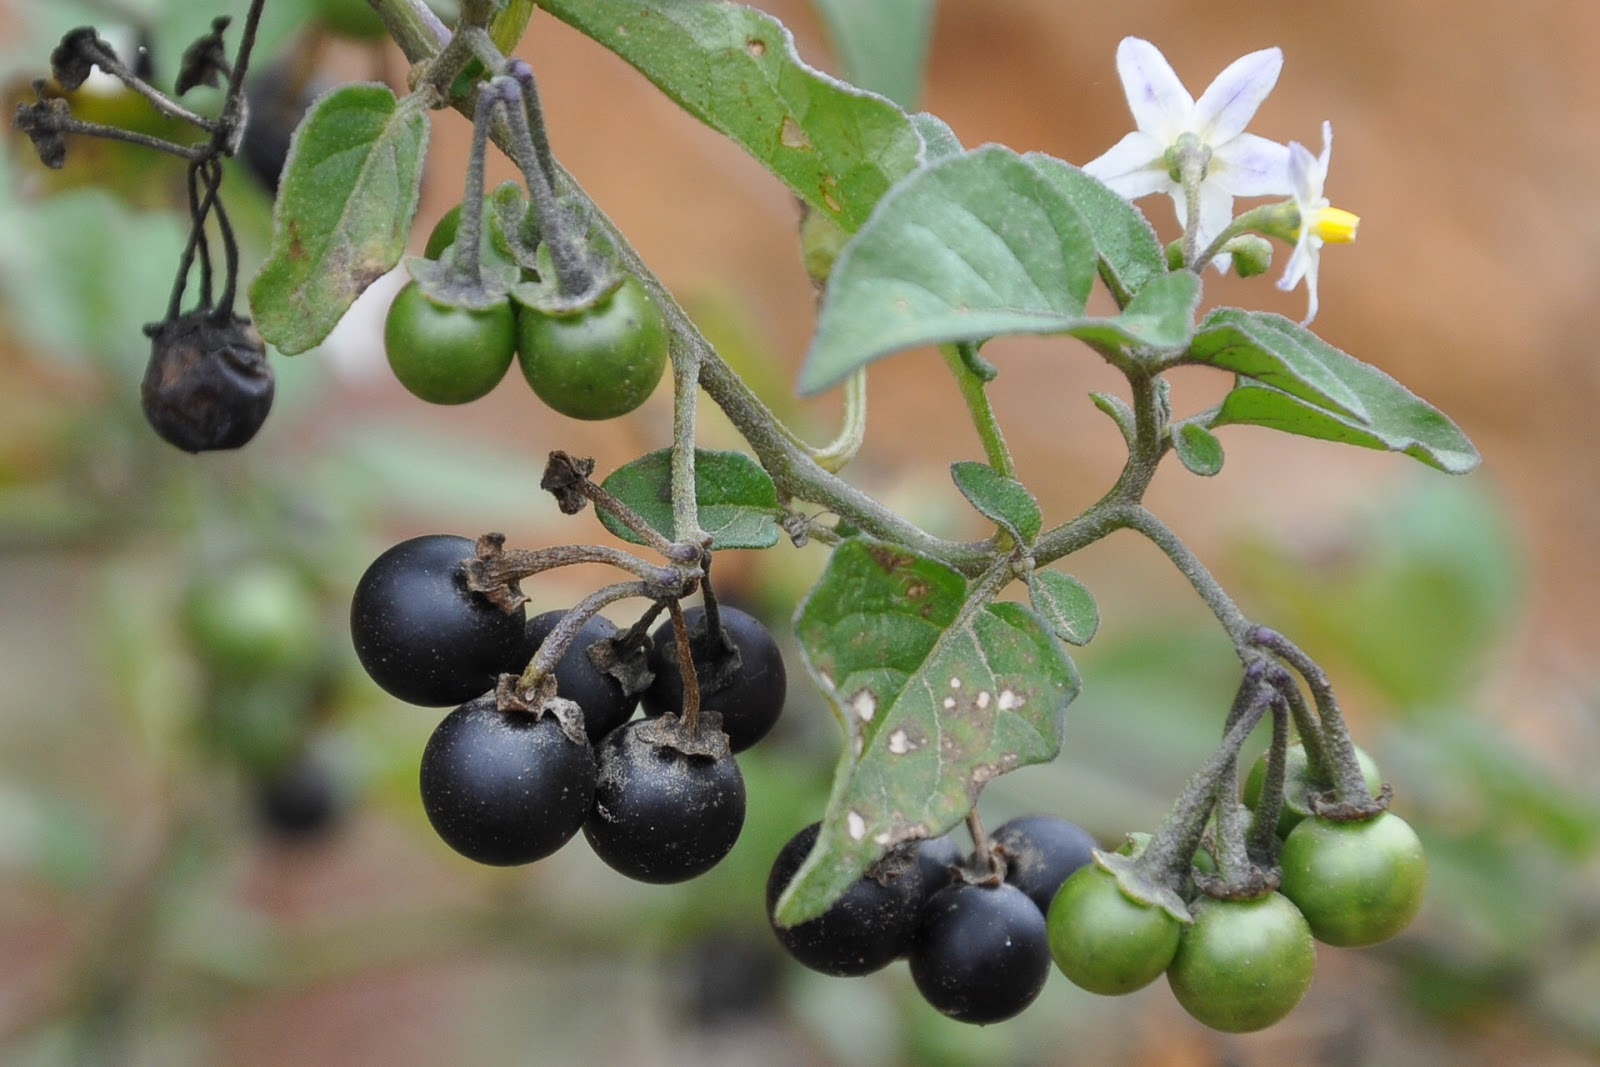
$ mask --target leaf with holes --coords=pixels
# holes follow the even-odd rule
[[[951,465],[952,477],[960,491],[977,510],[1009,531],[1015,539],[1024,544],[1030,543],[1037,535],[1043,523],[1039,503],[1020,482],[1001,474],[986,464],[970,461],[960,461]]]
[[[273,235],[270,255],[250,287],[250,303],[259,333],[285,355],[300,353],[322,342],[355,299],[374,281],[400,262],[415,213],[428,134],[428,117],[414,97],[400,102],[386,86],[370,83],[345,84],[319,98],[294,133],[273,215]]]
[[[884,355],[919,345],[982,340],[1003,334],[1060,332],[1080,322],[1096,268],[1095,249],[1076,208],[1016,154],[1001,146],[989,146],[928,164],[894,187],[838,257],[820,313],[816,334],[800,374],[800,392],[817,393]]]
[[[742,452],[696,449],[696,494],[700,528],[713,537],[712,549],[772,547],[780,537],[775,519],[781,512],[774,483],[755,461]],[[671,448],[654,451],[613,471],[601,485],[639,513],[651,527],[669,539],[674,537],[671,497]],[[644,541],[603,510],[597,509],[602,523],[615,535],[638,544]]]
[[[847,737],[818,841],[777,905],[776,919],[787,926],[819,915],[880,856],[898,843],[942,834],[967,815],[984,784],[1001,773],[1054,758],[1059,751],[1063,713],[1080,688],[1077,673],[1066,652],[1035,614],[1018,603],[978,601],[962,576],[941,563],[877,542],[855,537],[840,544],[795,618],[795,630],[808,671],[836,711]]]
[[[829,77],[799,60],[790,32],[776,19],[750,8],[720,0],[541,0],[541,7],[627,61],[689,113],[739,144],[804,200],[854,233],[894,181],[915,169],[922,161],[922,142],[905,114],[889,101]]]
[[[1038,570],[1029,575],[1030,599],[1034,609],[1055,634],[1064,641],[1079,646],[1087,645],[1096,634],[1100,621],[1097,604],[1088,588],[1076,578],[1053,570]]]

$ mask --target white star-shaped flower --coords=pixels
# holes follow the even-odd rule
[[[1347,243],[1355,240],[1360,217],[1342,209],[1331,207],[1329,199],[1323,195],[1331,151],[1331,122],[1323,123],[1323,146],[1320,156],[1315,157],[1301,144],[1292,141],[1289,146],[1289,172],[1293,187],[1291,192],[1300,219],[1295,248],[1277,285],[1281,290],[1290,291],[1304,279],[1308,291],[1309,303],[1307,315],[1302,324],[1309,324],[1315,317],[1319,307],[1317,287],[1320,251],[1324,243]]]
[[[1193,248],[1203,249],[1233,221],[1233,198],[1289,194],[1288,147],[1243,131],[1276,82],[1282,66],[1282,51],[1275,47],[1250,53],[1226,67],[1196,101],[1190,96],[1160,51],[1146,40],[1128,36],[1118,46],[1117,67],[1137,129],[1082,169],[1130,201],[1157,192],[1171,196],[1181,225],[1188,226],[1186,194],[1178,172],[1176,151],[1185,137],[1200,149],[1205,165],[1199,187],[1199,217]],[[1231,257],[1219,254],[1213,262],[1225,272]]]

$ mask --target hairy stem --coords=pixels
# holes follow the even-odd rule
[[[941,352],[953,375],[984,449],[988,464],[1001,475],[1014,479],[1016,474],[1014,461],[1007,446],[987,394],[984,379],[972,369],[968,356],[976,353],[974,347],[969,343],[941,345]]]

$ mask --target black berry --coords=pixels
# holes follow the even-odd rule
[[[639,720],[617,729],[603,739],[598,748],[598,778],[593,810],[584,825],[584,835],[602,861],[629,878],[652,883],[671,883],[691,879],[715,866],[734,846],[745,818],[745,792],[742,776],[734,759],[685,754],[668,745],[655,743],[642,731],[656,720]]]
[[[312,750],[302,752],[256,784],[256,814],[263,829],[284,840],[308,840],[326,833],[336,824],[343,808],[343,798],[332,771]]]
[[[554,672],[559,696],[573,701],[582,707],[587,734],[592,742],[599,741],[630,718],[638,701],[629,696],[618,679],[598,669],[590,652],[596,643],[616,637],[619,629],[606,618],[597,615],[590,618],[579,631],[558,662]],[[566,613],[558,609],[532,617],[527,622],[527,659],[531,657]]]
[[[517,662],[525,648],[525,613],[521,607],[507,614],[467,587],[462,564],[476,555],[472,540],[452,535],[425,535],[400,543],[379,556],[360,579],[351,604],[351,634],[359,660],[373,680],[393,696],[413,704],[442,707],[462,703],[493,689],[500,673],[520,671],[525,662]]]
[[[260,337],[249,320],[204,309],[145,328],[152,338],[152,351],[141,386],[142,408],[151,426],[168,443],[191,453],[239,448],[253,438],[266,419],[273,399],[276,383]]]
[[[936,838],[924,839],[916,844],[916,856],[921,872],[924,898],[928,898],[951,883],[953,876],[952,869],[963,864],[965,857],[953,836],[947,834]]]
[[[911,849],[898,849],[884,858],[854,883],[823,915],[791,927],[772,926],[782,946],[800,963],[827,974],[844,977],[863,975],[884,967],[907,951],[916,930],[923,894],[922,871]],[[781,850],[771,870],[765,889],[769,921],[778,899],[812,849],[821,825],[815,822],[792,837]]]
[[[776,641],[760,620],[735,608],[720,606],[718,612],[727,641],[707,632],[707,616],[703,607],[690,608],[684,613],[700,690],[701,707],[719,712],[732,752],[747,750],[769,732],[782,711],[786,695],[786,669]],[[650,664],[657,677],[643,697],[647,714],[678,713],[683,709],[683,681],[673,625],[660,625],[653,635]]]
[[[460,854],[484,864],[506,866],[531,862],[552,854],[579,831],[594,797],[596,770],[591,746],[569,738],[553,714],[537,718],[521,711],[500,711],[492,694],[485,694],[446,715],[429,739],[422,758],[420,777],[422,803],[437,834]]]
[[[998,1022],[1019,1014],[1038,996],[1048,976],[1051,961],[1045,919],[1027,895],[1011,884],[985,885],[958,883],[939,891],[924,906],[920,925],[909,959],[911,975],[922,996],[939,1012],[960,1021],[979,1024]]]
[[[1034,815],[1012,819],[992,832],[990,841],[1004,849],[1007,865],[1005,879],[1028,895],[1046,915],[1056,892],[1071,874],[1092,860],[1092,852],[1099,844],[1087,831],[1070,821],[1046,815]]]

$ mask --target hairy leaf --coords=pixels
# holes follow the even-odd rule
[[[1275,335],[1285,345],[1291,342],[1314,359],[1357,400],[1366,418],[1358,419],[1246,378],[1239,379],[1210,425],[1257,424],[1308,437],[1347,443],[1373,449],[1401,452],[1448,473],[1464,473],[1477,467],[1481,457],[1466,435],[1448,418],[1385,373],[1327,344],[1309,331],[1280,316],[1257,312],[1245,314],[1257,336]]]
[[[1076,578],[1054,570],[1037,570],[1029,578],[1030,599],[1035,610],[1056,635],[1064,641],[1079,646],[1087,645],[1097,632],[1100,620],[1097,604],[1087,587]]]
[[[1131,345],[1162,349],[1178,349],[1188,344],[1194,333],[1194,313],[1200,299],[1200,276],[1186,269],[1153,277],[1134,295],[1120,314],[1114,317],[1086,319],[1067,327],[1063,332],[1087,341],[1115,347]]]
[[[1174,449],[1185,468],[1199,476],[1212,476],[1219,472],[1224,462],[1223,449],[1218,439],[1203,426],[1196,422],[1184,422],[1174,426],[1172,437]]]
[[[540,6],[630,63],[693,116],[734,140],[809,204],[835,218],[847,231],[856,231],[894,181],[916,168],[922,159],[922,142],[905,114],[886,99],[838,81],[806,65],[795,53],[792,35],[779,21],[759,11],[722,0],[540,0]]]
[[[800,374],[800,392],[818,392],[886,354],[918,345],[959,341],[978,341],[1002,334],[1060,332],[1081,321],[1084,305],[1095,274],[1096,252],[1076,208],[1018,155],[1000,146],[989,146],[928,164],[895,187],[838,258],[820,314],[817,332]]]
[[[1032,152],[1023,157],[1077,207],[1090,231],[1099,257],[1100,274],[1122,308],[1149,282],[1166,273],[1165,258],[1161,244],[1146,218],[1126,200],[1101,182],[1068,163],[1042,153]]]
[[[848,737],[817,843],[777,905],[776,919],[787,926],[819,915],[880,856],[897,844],[942,833],[964,818],[987,780],[1017,767],[1050,760],[1059,752],[1063,712],[1079,689],[1077,673],[1065,651],[1032,611],[1018,604],[975,602],[964,578],[943,564],[873,541],[852,538],[839,545],[796,617],[795,628],[808,670],[836,711]]]
[[[1364,423],[1369,415],[1361,398],[1340,375],[1303,342],[1303,337],[1315,337],[1297,326],[1295,335],[1273,328],[1271,320],[1289,321],[1280,317],[1222,307],[1208,315],[1186,354],[1185,361],[1222,368],[1253,378],[1344,417]]]
[[[1020,543],[1027,544],[1037,536],[1042,524],[1040,506],[1030,491],[1019,482],[1003,475],[984,463],[961,461],[951,465],[952,476],[959,490],[979,512],[1006,528]]]
[[[303,352],[322,341],[357,297],[379,277],[395,266],[403,253],[417,205],[428,130],[427,116],[418,106],[399,102],[387,87],[369,82],[344,85],[319,98],[294,134],[273,213],[273,239],[269,256],[250,288],[250,304],[261,336],[287,355]]]
[[[775,519],[780,511],[775,487],[769,476],[753,459],[741,452],[696,449],[696,496],[700,528],[713,537],[712,549],[772,547],[780,534]],[[674,536],[671,499],[671,449],[659,449],[614,470],[601,485],[635,510],[658,532],[670,539]],[[644,541],[603,510],[598,510],[602,523],[614,534],[637,544]]]

